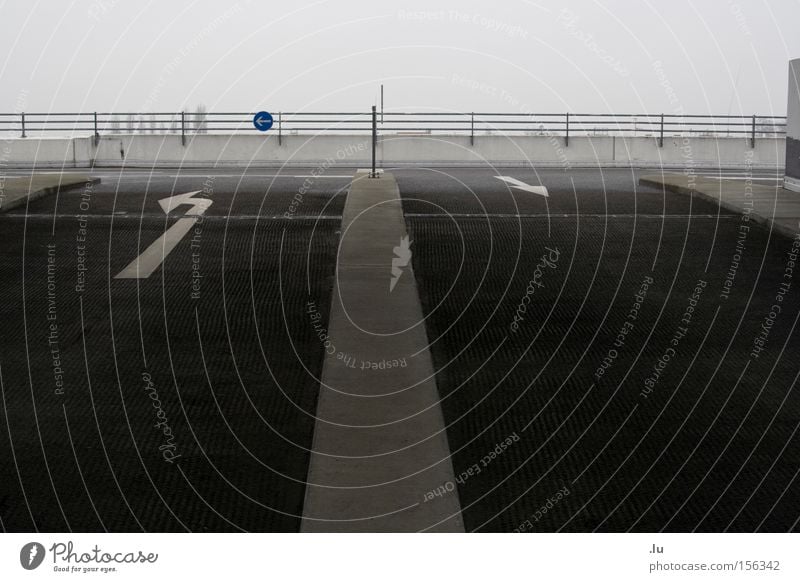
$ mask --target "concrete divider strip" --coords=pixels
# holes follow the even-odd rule
[[[324,363],[301,530],[309,532],[348,532],[463,531],[460,506],[422,311],[410,259],[414,247],[407,234],[397,184],[390,172],[373,179],[360,170],[353,179],[344,210],[336,278],[329,320],[329,345]]]

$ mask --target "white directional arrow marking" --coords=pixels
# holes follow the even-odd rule
[[[212,204],[212,200],[205,198],[193,198],[194,194],[198,194],[202,191],[194,191],[177,195],[159,200],[159,204],[163,210],[167,214],[182,204],[189,204],[194,207],[185,213],[186,216],[198,216],[204,213]]]
[[[180,205],[187,204],[193,206],[185,214],[124,269],[114,277],[118,279],[141,279],[148,278],[161,264],[178,243],[192,228],[202,214],[210,207],[213,201],[205,198],[193,198],[201,191],[194,191],[159,200],[160,207],[168,214]]]
[[[548,191],[546,187],[542,186],[531,186],[515,178],[507,176],[494,176],[500,180],[506,182],[511,185],[511,187],[519,189],[528,192],[546,197],[548,197]]]

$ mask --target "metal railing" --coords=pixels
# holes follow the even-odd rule
[[[661,146],[665,137],[682,136],[738,137],[749,138],[753,144],[757,137],[772,137],[785,135],[786,117],[765,115],[739,116],[733,115],[616,114],[471,112],[465,113],[418,112],[390,112],[381,113],[378,128],[382,135],[468,135],[472,140],[479,135],[550,135],[565,136],[567,145],[571,136],[650,136],[658,139]],[[103,135],[126,134],[179,134],[184,137],[208,133],[258,133],[252,124],[253,113],[229,112],[194,113],[190,112],[116,113],[103,112],[61,113],[0,113],[0,135],[15,134],[19,136],[57,134],[73,136],[94,135],[96,139]],[[273,112],[274,124],[269,133],[276,136],[332,133],[370,133],[372,129],[372,112]]]

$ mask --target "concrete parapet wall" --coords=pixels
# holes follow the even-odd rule
[[[37,165],[52,167],[85,167],[89,166],[90,146],[90,138],[12,138],[0,140],[0,166],[17,167],[27,167]]]
[[[567,148],[564,137],[558,136],[475,136],[473,145],[469,136],[414,136],[390,135],[381,138],[380,157],[386,165],[415,163],[432,164],[478,164],[487,162],[502,165],[527,165],[531,163],[545,165],[596,164],[598,160],[610,162],[613,158],[613,137],[572,137]]]
[[[757,138],[754,149],[746,138],[666,137],[662,148],[654,137],[576,136],[570,138],[568,147],[564,136],[475,136],[474,142],[466,136],[406,135],[386,135],[379,138],[376,158],[387,167],[411,164],[434,165],[472,165],[488,163],[504,166],[530,165],[571,167],[594,166],[681,167],[691,165],[702,166],[783,168],[785,159],[785,140],[781,138]],[[0,167],[115,167],[124,166],[141,167],[176,166],[197,167],[306,165],[367,167],[370,163],[371,153],[370,135],[283,136],[279,145],[278,135],[207,135],[187,136],[184,146],[179,135],[122,135],[102,136],[96,144],[93,137],[71,138],[14,138],[1,141]]]
[[[127,135],[102,137],[95,153],[95,165],[102,166],[114,165],[149,166],[155,165],[182,166],[254,166],[290,164],[320,164],[328,160],[335,160],[341,164],[353,165],[366,163],[371,157],[370,136],[325,135],[321,136],[284,136],[279,146],[277,135],[208,135],[188,136],[183,147],[180,135]]]
[[[659,147],[658,140],[654,138],[617,138],[617,143],[615,160],[624,164],[639,165],[673,166],[684,166],[692,164],[703,165],[718,165],[737,167],[753,166],[778,168],[784,165],[784,140],[772,138],[756,138],[754,149],[749,138],[736,137],[726,138],[691,137],[664,137],[663,147]]]

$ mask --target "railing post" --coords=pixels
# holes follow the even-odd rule
[[[569,148],[569,125],[570,115],[568,111],[566,114],[566,123],[565,142],[565,146]]]
[[[474,145],[474,112],[472,112],[471,115],[471,127],[470,142],[473,147]]]
[[[376,167],[376,153],[377,131],[377,116],[376,107],[374,104],[372,107],[372,169],[370,175],[371,178],[377,178]]]
[[[755,144],[756,122],[756,115],[753,115],[752,118],[751,139],[751,148],[753,149],[755,148]]]
[[[278,114],[278,135],[279,147],[282,143],[282,114],[280,111]]]
[[[186,142],[185,137],[185,112],[181,110],[181,134],[182,146],[185,146]]]
[[[21,137],[24,138],[26,137],[25,116],[25,112],[21,112],[21,128],[22,134],[21,132]]]
[[[659,147],[663,147],[664,133],[664,114],[662,113],[660,117],[660,130],[659,143]]]
[[[94,126],[94,141],[95,147],[97,147],[99,143],[99,134],[98,127],[97,112],[94,112],[93,116]]]

